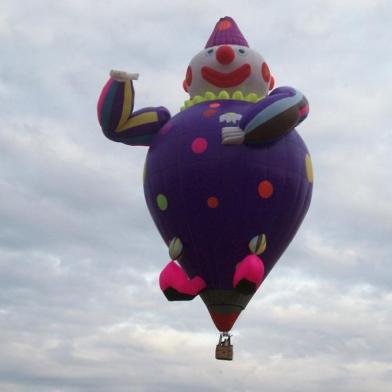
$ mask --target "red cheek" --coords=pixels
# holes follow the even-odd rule
[[[184,81],[183,82],[183,88],[187,93],[189,90],[189,86],[191,85],[192,81],[192,70],[190,66],[189,65],[186,72],[186,76]]]
[[[262,78],[263,76],[264,81],[268,83],[270,80],[271,74],[270,76],[270,71],[268,66],[264,61],[261,68]]]
[[[186,80],[184,80],[183,83],[183,89],[186,91],[184,92],[188,92],[188,86]]]
[[[189,88],[190,84],[191,86],[192,80],[192,70],[190,66],[188,66],[186,73],[186,78],[185,80]]]

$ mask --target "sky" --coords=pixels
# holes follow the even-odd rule
[[[392,193],[390,168],[392,139],[390,101],[391,83],[392,2],[385,0],[204,1],[34,0],[28,1],[2,0],[0,4],[0,388],[1,392],[201,391],[340,392],[392,391],[392,347],[390,327],[392,323]],[[218,335],[202,301],[168,303],[159,288],[158,275],[168,261],[167,249],[150,217],[143,196],[142,171],[147,149],[114,143],[104,137],[96,119],[96,102],[111,68],[141,73],[136,83],[136,108],[164,105],[174,115],[187,97],[181,86],[189,60],[203,48],[217,20],[226,15],[233,16],[252,48],[265,57],[278,85],[290,85],[304,92],[310,103],[310,116],[298,129],[312,155],[315,179],[312,205],[295,239],[233,328],[234,362],[217,361],[213,358]]]

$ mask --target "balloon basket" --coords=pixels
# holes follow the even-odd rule
[[[233,360],[233,346],[231,343],[231,336],[230,334],[226,332],[222,332],[220,335],[219,341],[216,347],[215,356],[216,360]]]

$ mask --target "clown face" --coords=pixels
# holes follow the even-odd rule
[[[186,73],[186,77],[183,83],[184,90],[189,93],[192,98],[198,95],[203,95],[208,91],[218,94],[220,91],[225,90],[231,95],[234,91],[240,91],[245,95],[252,93],[262,96],[267,95],[268,91],[273,85],[273,79],[270,74],[269,68],[262,56],[255,51],[245,46],[224,44],[206,48],[197,54],[191,61]]]

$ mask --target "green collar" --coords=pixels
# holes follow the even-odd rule
[[[183,105],[180,110],[182,111],[196,104],[203,102],[215,100],[237,100],[255,103],[259,101],[266,96],[260,96],[255,93],[251,93],[245,96],[242,92],[238,90],[234,92],[230,95],[225,89],[216,94],[212,92],[208,91],[202,96],[201,95],[197,95],[190,99],[185,101]]]

